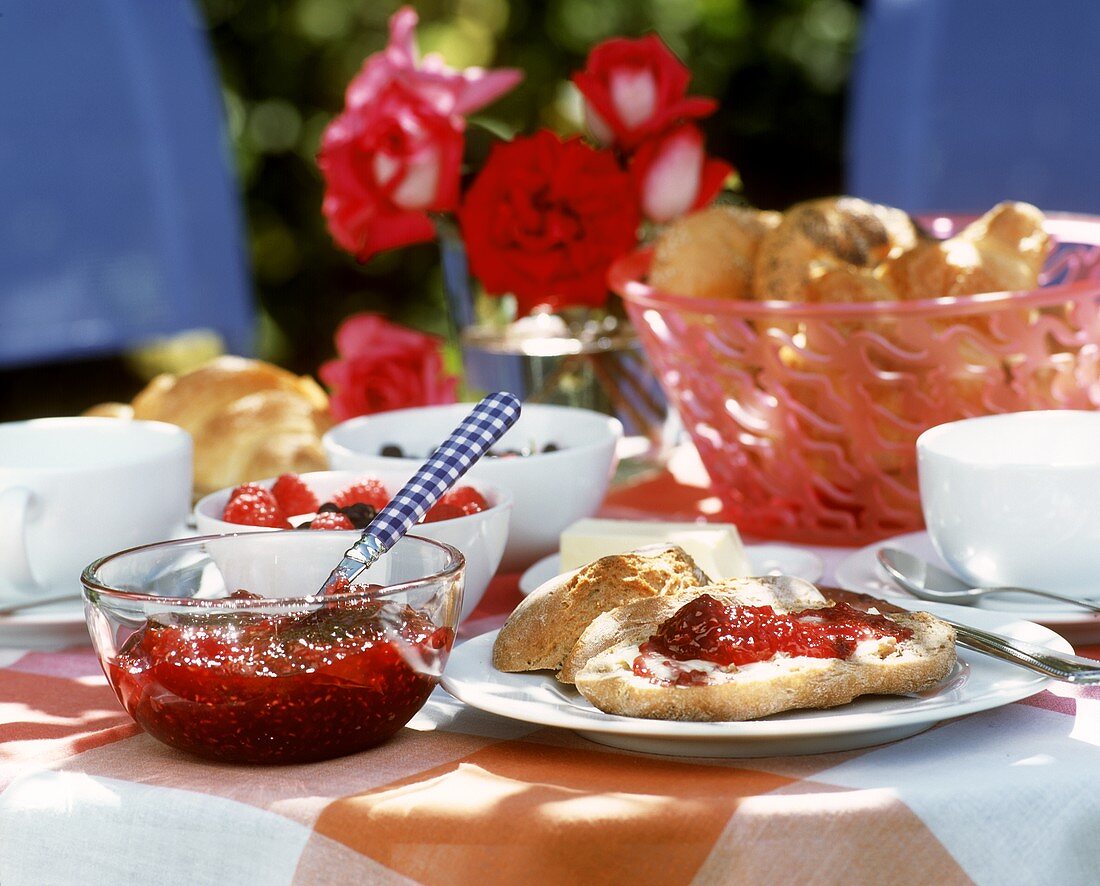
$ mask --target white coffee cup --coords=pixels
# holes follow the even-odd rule
[[[41,419],[0,424],[0,598],[8,602],[47,593],[79,592],[81,570],[97,557],[126,548],[166,538],[182,526],[190,508],[192,489],[192,438],[182,429],[166,423],[85,417]]]
[[[1046,589],[1078,597],[1100,597],[1100,412],[1068,411],[1023,412],[967,419],[931,428],[917,439],[920,494],[927,530],[937,551],[956,572],[976,586],[1011,585]]]

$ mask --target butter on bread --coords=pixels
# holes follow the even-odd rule
[[[328,468],[320,437],[331,424],[326,393],[312,378],[294,374],[263,361],[225,355],[181,375],[163,374],[152,380],[134,399],[131,405],[103,403],[85,413],[170,422],[190,432],[194,443],[195,490],[196,498],[221,488],[290,472],[298,473]]]
[[[562,683],[575,683],[577,674],[591,658],[616,644],[629,643],[636,645],[646,640],[653,632],[653,625],[660,625],[686,603],[703,593],[727,598],[739,605],[771,605],[778,614],[828,606],[829,602],[810,582],[790,576],[763,576],[752,578],[736,579],[669,595],[641,599],[605,612],[595,618],[582,633],[564,661],[557,677]]]
[[[630,611],[606,614],[621,627],[610,632],[593,623],[577,646],[611,644],[587,658],[574,677],[575,686],[588,701],[606,713],[625,716],[686,721],[741,721],[795,709],[836,707],[865,694],[905,694],[924,690],[945,679],[956,661],[954,628],[926,612],[891,613],[887,617],[914,634],[901,640],[890,637],[860,644],[853,655],[846,659],[780,655],[771,659],[738,666],[712,666],[703,684],[679,685],[660,683],[633,674],[633,662],[640,653],[639,646],[678,608],[704,592],[735,605],[762,605],[746,599],[728,585],[679,594],[660,601],[659,607],[646,600],[622,608]],[[774,605],[777,611],[782,607],[778,597]]]
[[[492,665],[499,670],[509,672],[559,668],[582,633],[595,618],[604,612],[636,600],[671,594],[708,585],[709,579],[683,550],[674,546],[656,546],[629,553],[607,556],[545,585],[524,599],[511,614],[499,633],[493,648]]]

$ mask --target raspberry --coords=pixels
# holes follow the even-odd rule
[[[465,516],[461,508],[441,500],[424,515],[421,522],[426,523],[430,523],[443,521]]]
[[[231,492],[228,501],[231,501],[239,495],[246,493],[266,492],[267,490],[263,486],[258,483],[252,482],[248,482],[235,487]]]
[[[443,496],[439,502],[455,506],[460,509],[463,515],[478,513],[489,508],[489,504],[482,495],[473,488],[468,486],[463,486],[452,490]]]
[[[343,514],[339,512],[324,512],[317,515],[312,521],[309,529],[326,530],[350,530],[354,528],[350,520]]]
[[[236,494],[227,504],[223,512],[222,519],[227,522],[246,525],[277,528],[289,528],[290,525],[274,497],[268,490],[260,488],[256,491],[247,491]]]
[[[297,474],[283,474],[275,482],[271,491],[285,514],[289,516],[294,516],[316,512],[318,508],[318,502],[317,498]]]
[[[355,482],[350,486],[337,492],[333,497],[335,504],[342,508],[357,503],[369,505],[377,511],[382,509],[389,502],[389,494],[380,480],[368,478]]]

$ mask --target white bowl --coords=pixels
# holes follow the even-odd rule
[[[553,442],[559,450],[512,458],[482,458],[466,476],[511,490],[515,503],[512,524],[502,566],[505,571],[519,571],[543,556],[558,551],[560,531],[577,520],[594,515],[602,503],[616,464],[616,446],[623,433],[618,420],[594,411],[570,407],[525,403],[516,425],[501,439],[496,449],[522,449],[533,442],[540,449]],[[472,408],[472,403],[391,411],[353,419],[333,427],[322,440],[333,468],[372,472],[393,469],[413,470],[443,440]],[[382,457],[381,450],[386,444],[397,444],[410,458]]]
[[[513,501],[510,491],[493,484],[463,478],[457,485],[474,487],[491,506],[479,513],[437,522],[420,524],[410,534],[436,540],[459,548],[466,560],[466,579],[461,618],[465,618],[478,604],[500,563],[508,535]],[[399,467],[365,471],[324,471],[304,473],[299,475],[321,503],[331,499],[334,494],[354,481],[369,476],[380,480],[391,494],[395,493],[413,473],[418,464],[407,470]],[[254,531],[268,532],[280,530],[225,522],[221,517],[232,489],[226,488],[205,496],[196,504],[194,511],[197,527],[201,534],[224,534]],[[347,531],[349,546],[359,531]],[[262,481],[262,485],[269,487],[273,484],[272,480]]]
[[[1014,585],[1044,589],[1081,597],[1095,597],[1100,591],[1100,507],[1100,412],[1068,411],[1023,412],[972,418],[941,425],[924,432],[917,440],[918,469],[921,500],[928,532],[938,552],[950,566],[976,585]]]

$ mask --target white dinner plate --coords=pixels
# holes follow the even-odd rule
[[[921,531],[900,536],[866,546],[844,559],[834,571],[835,583],[844,589],[893,599],[897,602],[910,602],[915,599],[892,582],[877,561],[877,551],[884,547],[895,547],[950,571],[949,567],[936,551],[927,532]],[[972,609],[995,612],[1035,622],[1051,628],[1074,644],[1100,643],[1100,615],[1072,605],[1018,595],[988,595],[980,600]]]
[[[503,673],[491,667],[491,650],[498,632],[493,631],[458,645],[452,654],[442,679],[442,686],[455,697],[476,708],[516,720],[573,730],[592,741],[633,751],[680,756],[736,757],[767,757],[832,752],[872,746],[912,736],[944,720],[1002,706],[1042,691],[1052,680],[1003,661],[959,647],[956,667],[940,684],[920,694],[908,696],[866,696],[840,708],[786,712],[758,720],[741,722],[681,722],[615,716],[600,712],[572,687],[558,682],[551,672]],[[921,604],[920,609],[970,625],[1065,652],[1072,651],[1067,641],[1047,628],[1005,614],[943,604]]]
[[[795,576],[813,582],[822,576],[824,568],[822,560],[816,554],[793,546],[781,544],[751,544],[744,547],[754,575],[782,574]],[[561,572],[560,553],[554,553],[538,561],[522,574],[519,584],[520,593],[525,596]]]

